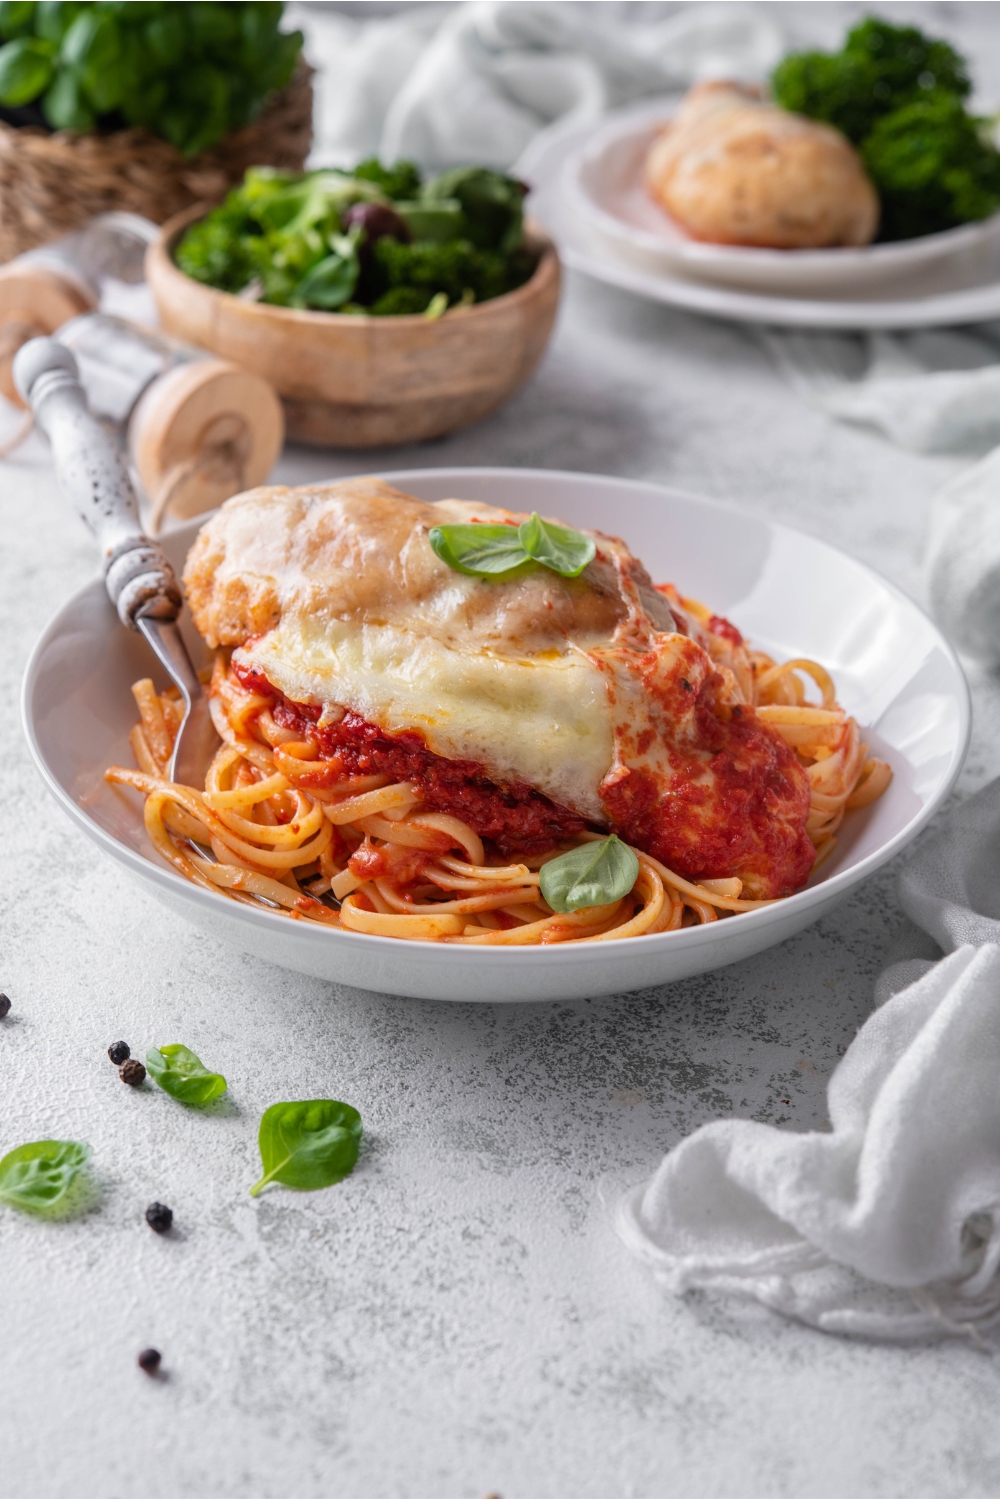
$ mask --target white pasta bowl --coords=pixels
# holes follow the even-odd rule
[[[691,238],[647,192],[644,181],[644,165],[647,153],[676,106],[644,107],[610,118],[569,157],[564,168],[563,193],[577,217],[603,245],[645,270],[770,292],[836,294],[853,288],[857,293],[957,260],[975,281],[1000,232],[1000,213],[986,220],[901,242],[812,250],[787,250],[704,243]]]
[[[970,721],[968,690],[956,657],[931,621],[910,600],[869,568],[816,539],[740,511],[656,485],[598,476],[524,469],[455,468],[385,472],[384,479],[426,501],[455,497],[549,515],[622,535],[658,581],[671,581],[733,620],[754,643],[779,658],[813,657],[833,672],[840,702],[861,724],[873,753],[891,762],[895,778],[881,800],[847,815],[836,849],[805,890],[772,906],[680,931],[636,938],[540,947],[472,947],[371,936],[303,922],[240,904],[189,883],[155,855],[145,835],[139,796],[102,781],[109,763],[131,764],[127,735],[137,716],[129,685],[144,675],[165,687],[143,639],[121,627],[99,580],[80,591],[51,622],[30,658],[23,689],[24,726],[35,763],[57,801],[103,850],[125,865],[153,894],[201,928],[267,961],[327,980],[398,995],[453,1001],[514,1002],[572,999],[638,990],[736,962],[781,941],[823,916],[911,840],[939,807],[955,782],[966,752]],[[200,521],[172,532],[163,543],[179,572]],[[185,619],[191,649],[200,654],[200,640]]]

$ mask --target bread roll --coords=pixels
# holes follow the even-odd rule
[[[688,94],[674,120],[654,144],[646,159],[646,182],[651,195],[692,238],[712,243],[790,249],[867,245],[874,237],[879,223],[879,198],[855,150],[839,131],[764,102],[755,90],[729,81],[697,84]]]

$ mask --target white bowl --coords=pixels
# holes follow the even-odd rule
[[[771,907],[673,933],[590,944],[527,948],[474,948],[395,940],[315,926],[245,906],[190,884],[157,858],[146,840],[138,795],[106,786],[101,774],[111,762],[131,763],[127,736],[136,716],[129,685],[143,674],[162,679],[143,640],[121,627],[99,580],[82,590],[53,620],[33,652],[24,683],[23,714],[28,743],[43,777],[60,804],[105,851],[126,865],[156,896],[201,927],[265,960],[321,978],[404,996],[484,1002],[570,999],[636,990],[733,963],[781,941],[824,915],[914,837],[942,803],[958,775],[967,747],[970,717],[967,686],[955,656],[936,628],[911,601],[869,568],[805,534],[687,494],[614,478],[537,470],[457,468],[384,473],[386,480],[427,501],[451,496],[549,514],[623,535],[657,580],[672,581],[729,617],[756,643],[780,657],[812,656],[833,671],[843,705],[858,717],[875,752],[891,761],[896,776],[886,794],[872,806],[847,816],[837,849],[811,887]],[[200,522],[166,536],[164,545],[179,570]],[[201,644],[187,620],[188,639],[197,650]]]
[[[784,292],[835,292],[850,287],[873,286],[945,261],[965,260],[972,276],[1000,231],[1000,216],[911,240],[853,248],[847,247],[819,250],[782,250],[710,244],[692,239],[649,194],[644,184],[644,163],[649,149],[677,105],[659,105],[613,117],[567,159],[562,187],[572,207],[600,242],[645,270],[673,273],[744,288]]]

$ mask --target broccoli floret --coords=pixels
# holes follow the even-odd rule
[[[461,301],[468,289],[477,303],[503,294],[522,284],[530,276],[533,266],[532,258],[525,251],[506,256],[498,252],[481,251],[465,240],[453,241],[442,245],[420,242],[408,245],[386,238],[378,240],[373,248],[373,278],[377,304],[385,293],[397,288],[411,288],[426,292],[428,302],[434,294],[445,292],[451,306]]]
[[[176,265],[187,275],[203,283],[234,293],[240,291],[256,273],[256,248],[261,229],[247,207],[241,188],[230,192],[223,204],[204,219],[187,230],[175,253]]]
[[[389,167],[384,166],[378,158],[372,157],[360,163],[353,171],[352,176],[375,184],[392,200],[416,199],[420,193],[421,177],[419,170],[414,163],[401,159]]]
[[[774,97],[783,108],[835,126],[857,146],[864,140],[881,117],[941,89],[963,99],[971,88],[964,61],[947,43],[926,38],[915,28],[894,26],[871,17],[850,31],[841,52],[832,55],[817,51],[789,55],[778,66],[771,79]]]
[[[928,99],[908,104],[879,120],[860,150],[882,202],[881,240],[900,240],[945,230],[965,222],[981,220],[1000,208],[1000,152],[983,137],[982,123],[967,114],[958,96],[939,92]]]
[[[895,108],[907,98],[917,96],[917,91],[943,90],[965,99],[972,89],[965,61],[949,44],[941,40],[928,38],[915,28],[894,26],[877,18],[869,17],[849,32],[843,50],[849,56],[871,60],[877,70],[879,85],[877,96],[891,108]]]

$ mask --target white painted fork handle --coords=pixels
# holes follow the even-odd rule
[[[73,354],[54,338],[36,338],[23,345],[14,359],[13,374],[16,387],[50,440],[59,486],[98,541],[103,552],[106,588],[122,622],[134,630],[139,616],[176,620],[182,600],[171,566],[159,547],[141,532],[133,487],[114,441],[90,411]]]

